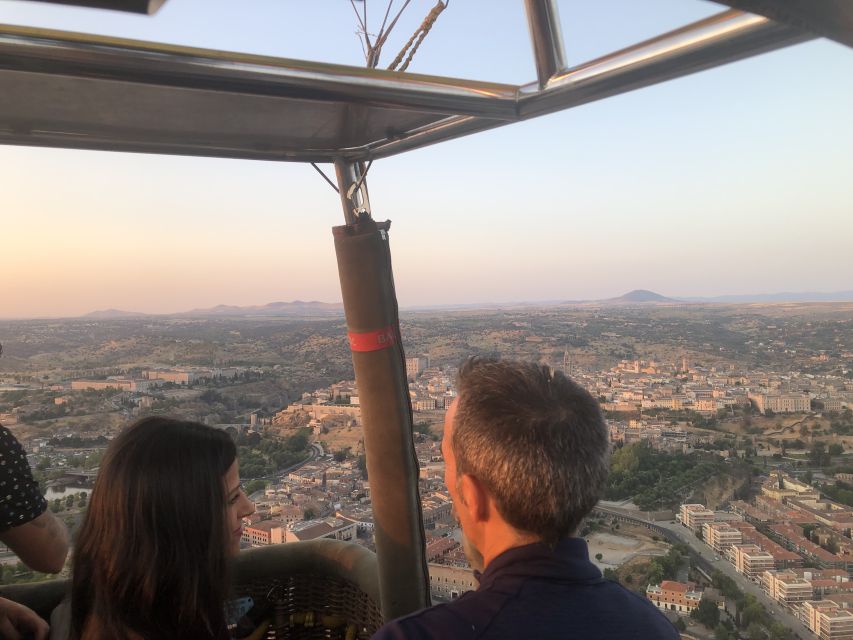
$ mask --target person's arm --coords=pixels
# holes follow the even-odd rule
[[[68,532],[64,524],[49,511],[44,511],[41,515],[26,523],[0,533],[0,540],[8,546],[19,557],[21,561],[33,570],[48,573],[57,573],[62,570],[69,547],[69,539]]]
[[[24,449],[11,432],[0,425],[0,540],[13,550],[28,567],[41,572],[56,573],[62,570],[69,547],[68,533],[64,525],[48,510],[46,501],[38,484],[33,478]]]
[[[25,637],[33,637],[37,640],[48,640],[49,625],[33,611],[25,606],[4,598],[0,598],[0,637],[9,640],[19,640]]]

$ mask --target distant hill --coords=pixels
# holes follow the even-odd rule
[[[290,302],[274,302],[263,305],[248,306],[218,305],[214,307],[202,309],[196,309],[176,315],[189,316],[227,316],[274,317],[337,316],[343,314],[343,306],[339,303],[325,303],[317,301],[306,301],[297,300]]]
[[[106,309],[102,310],[97,310],[81,316],[82,318],[97,319],[114,319],[119,318],[142,317],[149,315],[144,313],[127,311],[116,309]]]
[[[408,307],[407,311],[426,311],[479,309],[522,308],[543,306],[636,305],[707,303],[739,304],[793,302],[853,302],[853,291],[829,292],[787,292],[772,294],[727,295],[714,297],[692,297],[670,298],[649,290],[637,289],[615,298],[592,300],[517,301],[497,303],[481,302],[477,303],[418,306]],[[296,300],[291,302],[278,301],[262,305],[245,306],[219,305],[208,308],[198,308],[186,312],[170,314],[149,314],[113,309],[96,310],[80,317],[88,319],[113,319],[160,316],[205,317],[302,317],[309,318],[343,316],[343,304]]]
[[[277,301],[263,305],[244,306],[228,305],[219,305],[208,308],[199,308],[184,312],[157,314],[150,314],[113,309],[96,310],[81,316],[81,318],[103,320],[143,317],[224,317],[228,316],[243,317],[331,317],[343,315],[343,306],[339,303],[327,303],[316,301],[305,301],[297,300],[290,302]]]
[[[684,297],[683,300],[693,302],[730,303],[761,303],[784,302],[853,302],[853,291],[841,291],[837,292],[785,292],[770,294],[753,294],[727,295],[712,297]]]
[[[669,298],[648,290],[633,290],[619,297],[607,299],[599,302],[610,304],[664,303],[676,303],[681,301],[671,298]]]

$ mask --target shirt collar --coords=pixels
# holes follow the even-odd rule
[[[482,573],[475,570],[474,574],[480,584],[480,589],[489,588],[498,576],[510,575],[518,577],[534,577],[555,578],[577,582],[594,582],[602,579],[601,573],[596,566],[589,561],[587,543],[581,538],[566,538],[558,543],[554,549],[545,543],[539,542],[509,549],[494,558]]]

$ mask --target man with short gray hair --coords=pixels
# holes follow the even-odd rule
[[[585,541],[573,536],[602,493],[607,478],[610,448],[607,425],[593,396],[562,373],[534,363],[474,358],[463,363],[458,376],[458,398],[447,412],[442,447],[445,463],[445,479],[461,529],[464,549],[480,587],[455,600],[403,617],[384,626],[373,638],[378,640],[460,638],[603,639],[676,640],[680,637],[674,626],[647,600],[604,578],[589,560]]]

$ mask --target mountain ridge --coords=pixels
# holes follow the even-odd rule
[[[558,300],[461,303],[429,305],[411,305],[403,308],[410,311],[445,310],[461,310],[465,309],[572,305],[618,305],[727,304],[847,302],[853,302],[853,291],[821,292],[784,292],[769,294],[737,294],[707,297],[695,296],[669,297],[647,289],[635,289],[617,297],[601,299],[571,300]],[[86,319],[115,319],[165,316],[178,317],[226,317],[230,316],[253,317],[333,317],[343,315],[343,303],[295,300],[270,302],[266,304],[241,306],[223,304],[176,313],[148,313],[122,310],[113,308],[97,310],[76,317]]]

